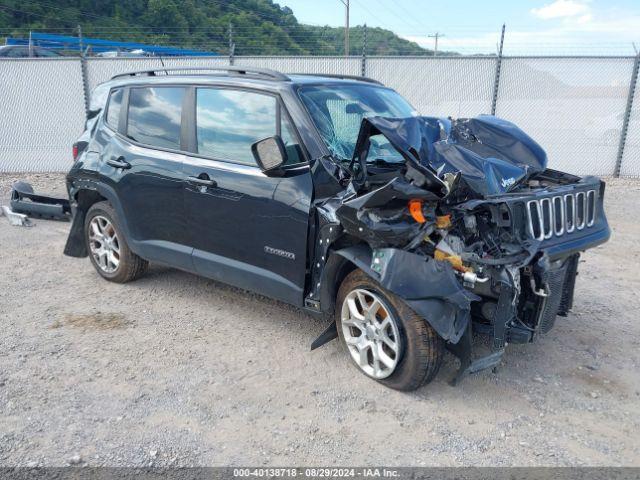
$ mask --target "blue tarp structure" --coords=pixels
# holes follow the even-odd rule
[[[141,43],[123,42],[109,40],[89,38],[83,38],[82,41],[84,48],[90,47],[90,52],[97,53],[112,51],[121,51],[142,50],[147,54],[165,56],[217,56],[217,53],[183,49],[173,47],[149,45]],[[41,33],[31,33],[31,41],[33,45],[56,50],[69,50],[78,49],[80,41],[78,37],[51,34]],[[13,38],[9,37],[7,40],[7,45],[29,45],[29,38]]]

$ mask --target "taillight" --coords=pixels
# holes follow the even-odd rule
[[[78,144],[76,143],[77,144],[73,144],[72,151],[72,153],[74,161],[77,160],[77,159],[79,152]]]

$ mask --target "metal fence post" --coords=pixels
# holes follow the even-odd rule
[[[78,27],[79,46],[80,52],[80,59],[81,73],[83,89],[85,109],[85,115],[88,119],[89,112],[90,98],[90,92],[88,80],[88,76],[87,61],[84,50],[82,32],[81,27],[79,24]]]
[[[505,24],[503,24],[502,28],[497,60],[496,63],[496,70],[495,74],[493,92],[491,108],[491,115],[495,115],[496,111],[496,105],[497,101],[500,78],[501,66],[503,56],[503,49],[505,33]]]
[[[231,22],[229,22],[229,28],[228,32],[229,38],[229,65],[232,66],[234,65],[235,44],[233,40],[233,27]]]
[[[640,52],[638,52],[635,57],[634,62],[629,89],[626,106],[621,132],[615,167],[613,174],[614,177],[619,177],[621,170],[629,123],[632,111],[640,64]]]
[[[363,27],[363,46],[362,51],[361,70],[361,74],[364,78],[366,75],[366,61],[367,39],[367,27],[366,22]]]

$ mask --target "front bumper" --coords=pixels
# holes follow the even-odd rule
[[[491,281],[474,286],[473,291],[481,300],[473,303],[469,330],[457,344],[448,346],[461,360],[461,366],[456,379],[483,368],[497,365],[507,343],[530,343],[541,333],[548,333],[554,327],[556,316],[566,316],[572,307],[579,259],[581,252],[601,245],[610,238],[611,232],[603,207],[604,183],[592,176],[573,184],[534,193],[518,194],[487,200],[491,203],[507,205],[511,225],[511,230],[527,247],[529,257],[519,263],[488,269],[484,273]],[[488,334],[490,338],[491,354],[473,360],[471,337],[471,331]],[[571,203],[572,199],[584,200],[582,211],[577,211]],[[540,216],[536,218],[526,210],[533,205]],[[539,221],[540,229],[532,228],[532,218]],[[546,207],[546,213],[540,206]]]
[[[599,229],[589,231],[587,235],[574,238],[567,238],[564,242],[550,246],[544,249],[546,254],[550,260],[556,260],[582,252],[596,247],[608,241],[611,234],[609,226],[606,219],[603,214],[603,220],[600,222]]]

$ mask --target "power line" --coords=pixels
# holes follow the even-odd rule
[[[368,9],[367,7],[360,2],[360,0],[353,0],[360,5],[362,10],[363,10],[376,19],[380,22],[380,25],[384,25],[385,23],[385,21],[380,19],[380,17],[379,17],[369,10]]]
[[[181,44],[206,47],[213,47],[217,51],[225,50],[225,44],[228,38],[226,28],[222,26],[200,26],[183,29],[173,26],[163,27],[161,32],[152,26],[139,27],[132,25],[119,26],[116,22],[116,26],[92,25],[83,29],[85,34],[94,35],[116,36],[121,39],[130,39],[142,43],[169,44]],[[290,43],[282,46],[278,44],[278,38],[270,39],[261,38],[259,46],[250,42],[250,36],[262,30],[259,26],[238,25],[233,28],[238,50],[245,52],[260,52],[264,45],[271,51],[289,52],[293,51],[328,52],[332,55],[338,53],[340,40],[330,26],[326,29],[319,27],[314,33],[313,37],[309,37],[307,26],[313,28],[318,26],[299,23],[288,25],[276,23]],[[515,40],[506,42],[505,50],[522,54],[543,51],[547,53],[564,51],[591,54],[595,52],[628,52],[629,46],[627,42],[618,42],[576,43],[550,39],[546,42]],[[37,3],[32,0],[24,0],[17,9],[12,6],[0,5],[0,10],[11,11],[30,16],[68,23],[77,21],[63,16],[72,11],[85,17],[118,22],[113,18],[67,8],[62,9],[46,1]],[[17,35],[23,31],[25,35],[32,31],[75,33],[75,26],[64,27],[4,28],[0,32]],[[487,40],[473,46],[463,44],[452,48],[459,52],[483,52],[494,54],[494,40]],[[484,27],[456,25],[447,27],[447,40],[455,39],[451,32],[471,32],[485,30]],[[276,18],[270,15],[253,12],[248,13],[231,4],[226,4],[227,14],[232,10],[262,18]],[[438,53],[439,41],[444,34],[437,32],[427,37],[434,38],[435,44],[434,55]],[[376,14],[369,10],[371,4],[364,6],[360,0],[353,0],[360,8],[379,20]],[[34,11],[26,11],[24,4],[39,5],[44,10]],[[217,0],[209,0],[210,4],[221,5]]]
[[[390,13],[398,19],[403,25],[407,23],[406,19],[398,15],[398,13],[394,10],[386,5],[383,0],[376,0],[377,3],[384,9],[388,12]]]
[[[412,23],[420,28],[424,28],[423,27],[418,21],[414,19],[414,14],[408,11],[400,4],[398,0],[392,0],[393,3],[406,14],[408,19],[410,19]]]
[[[344,50],[345,48],[344,55],[349,57],[349,20],[350,0],[339,0],[345,7],[345,21],[344,44]]]

